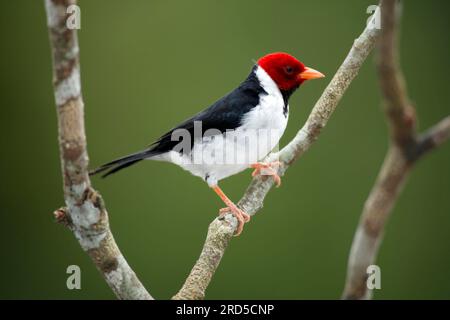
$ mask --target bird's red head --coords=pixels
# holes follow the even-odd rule
[[[266,55],[258,60],[258,65],[265,70],[278,86],[282,90],[290,91],[295,89],[306,80],[325,77],[323,74],[311,68],[306,67],[303,63],[287,53],[278,52]]]

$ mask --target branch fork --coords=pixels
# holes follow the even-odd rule
[[[390,133],[390,144],[382,166],[375,183],[364,205],[359,224],[355,233],[349,256],[346,281],[342,299],[371,299],[373,291],[369,290],[366,283],[368,267],[375,263],[377,254],[382,240],[385,226],[397,199],[415,163],[423,156],[440,145],[450,137],[450,116],[448,116],[423,134],[417,133],[416,128],[417,117],[415,109],[407,95],[405,80],[398,62],[398,48],[397,37],[400,14],[400,3],[395,0],[381,0],[381,23],[383,27],[380,38],[377,66],[380,86],[385,102],[385,111]]]

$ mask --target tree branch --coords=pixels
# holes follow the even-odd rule
[[[379,44],[379,55],[377,68],[381,90],[385,98],[385,110],[388,122],[390,127],[392,140],[398,144],[405,146],[409,144],[413,144],[415,139],[415,111],[411,104],[407,94],[405,80],[398,61],[399,61],[397,43],[398,25],[398,18],[400,14],[400,6],[396,6],[393,1],[387,3],[382,1],[381,5],[385,7],[381,12],[382,40]]]
[[[305,124],[290,143],[278,153],[269,155],[270,160],[278,158],[282,164],[279,169],[279,174],[283,176],[289,166],[293,164],[311,146],[327,123],[349,85],[358,73],[360,67],[373,48],[379,31],[374,28],[366,28],[353,45],[346,58],[314,107]],[[172,299],[203,299],[207,288],[233,235],[237,222],[233,216],[227,215],[223,218],[216,218],[209,226],[207,237],[200,256],[180,291]],[[254,215],[262,208],[264,199],[273,185],[273,179],[266,177],[255,177],[238,203],[238,206],[249,214]]]
[[[367,267],[375,262],[377,254],[383,235],[384,227],[412,167],[420,157],[439,146],[450,137],[450,115],[423,134],[417,138],[415,109],[410,105],[402,72],[398,63],[397,36],[397,29],[399,14],[399,5],[397,0],[381,0],[381,23],[382,29],[379,48],[379,58],[377,66],[381,90],[385,100],[385,112],[390,128],[390,145],[378,177],[365,203],[361,217],[353,241],[348,262],[347,277],[343,295],[343,299],[371,299],[372,291],[367,289]]]
[[[419,157],[428,152],[438,147],[450,138],[450,116],[448,116],[442,120],[438,123],[419,136],[418,141],[418,145],[417,156]]]
[[[58,120],[58,131],[60,154],[64,184],[64,196],[67,208],[58,209],[55,213],[57,221],[62,222],[71,229],[84,251],[88,253],[94,263],[118,298],[123,299],[152,299],[124,258],[115,242],[109,226],[108,215],[103,201],[99,193],[92,188],[87,169],[88,165],[84,119],[84,106],[81,93],[79,58],[79,50],[76,30],[71,30],[66,27],[66,20],[69,16],[66,12],[68,6],[76,4],[76,0],[46,0],[45,2],[53,61],[53,80]]]

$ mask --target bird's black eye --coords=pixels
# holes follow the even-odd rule
[[[293,72],[293,68],[291,66],[287,66],[285,69],[286,73],[288,74],[292,74]]]

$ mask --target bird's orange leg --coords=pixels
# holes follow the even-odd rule
[[[251,165],[250,167],[255,169],[252,174],[253,177],[257,175],[265,175],[272,176],[277,187],[281,186],[281,179],[277,172],[278,167],[281,165],[281,161],[276,161],[269,163],[265,163],[259,162]]]
[[[239,236],[241,233],[243,229],[244,223],[248,222],[250,220],[250,216],[242,210],[237,207],[224,193],[218,186],[214,186],[213,189],[226,205],[228,207],[220,209],[219,214],[220,212],[220,216],[222,216],[228,213],[230,213],[234,216],[235,216],[238,221],[238,225],[236,231],[235,236]]]

